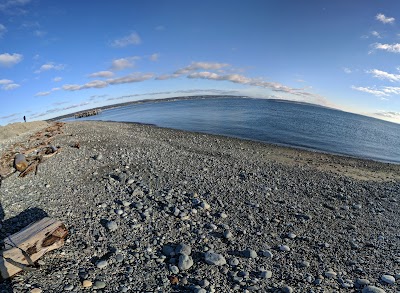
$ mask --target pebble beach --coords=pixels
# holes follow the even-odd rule
[[[0,233],[2,239],[45,216],[61,220],[70,233],[63,247],[45,254],[38,262],[38,269],[31,271],[24,271],[0,284],[0,292],[255,292],[400,292],[400,165],[391,164],[314,152],[213,135],[181,131],[131,123],[99,122],[67,122],[51,143],[61,151],[40,164],[37,173],[21,178],[14,174],[3,181],[0,190],[0,201],[3,212]],[[3,142],[0,152],[5,152],[11,144],[26,139],[26,133]]]

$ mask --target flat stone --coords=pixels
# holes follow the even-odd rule
[[[63,289],[66,291],[70,291],[74,289],[74,286],[72,284],[69,284],[65,285]]]
[[[382,281],[388,284],[393,285],[395,282],[395,278],[393,276],[389,275],[382,275],[381,277]]]
[[[34,288],[30,290],[30,293],[42,293],[42,289],[38,288]]]
[[[362,293],[386,293],[386,291],[380,288],[373,286],[367,286],[362,289]]]
[[[337,273],[332,270],[328,270],[328,271],[324,273],[325,277],[330,278],[336,278],[337,274]]]
[[[268,270],[264,271],[261,271],[260,276],[261,278],[266,279],[270,279],[272,276],[272,271]]]
[[[357,279],[356,283],[362,286],[367,285],[371,284],[369,283],[371,282],[367,279]]]
[[[224,231],[223,236],[223,237],[227,239],[231,239],[233,236],[233,234],[229,231]]]
[[[205,261],[207,264],[221,266],[226,264],[226,260],[223,255],[211,252],[206,252],[205,255]]]
[[[181,254],[179,258],[178,264],[178,268],[182,271],[184,270],[188,270],[189,268],[193,266],[193,261],[192,257],[184,254]]]

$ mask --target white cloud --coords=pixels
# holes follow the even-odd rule
[[[89,77],[94,78],[109,78],[114,76],[114,73],[110,71],[101,71],[97,72],[94,73],[90,74],[89,73]]]
[[[70,91],[75,91],[84,89],[95,88],[103,88],[108,86],[108,83],[105,81],[98,80],[94,80],[83,85],[72,85],[68,84],[63,86],[62,88],[65,90]]]
[[[2,38],[7,31],[7,28],[2,24],[0,24],[0,38]]]
[[[392,82],[400,82],[400,74],[393,74],[382,71],[377,69],[373,69],[366,72],[371,74],[375,77],[384,80],[388,80]]]
[[[391,118],[400,119],[400,112],[392,111],[384,111],[382,110],[374,113],[373,114],[384,117],[389,118]]]
[[[7,90],[13,90],[20,87],[20,85],[15,83],[11,83],[9,84],[4,85],[3,84],[2,89]]]
[[[52,92],[60,90],[62,88],[57,87],[55,88],[53,88],[49,91],[42,92],[38,92],[38,93],[34,95],[36,96],[46,96],[51,94]]]
[[[374,95],[378,97],[387,96],[389,96],[389,94],[381,90],[375,89],[377,88],[365,87],[359,87],[354,86],[350,87],[354,90],[355,90],[367,93]]]
[[[189,66],[179,69],[173,73],[176,74],[187,74],[197,70],[215,70],[222,69],[222,68],[230,66],[229,64],[224,63],[204,62],[192,62]]]
[[[22,61],[23,57],[23,55],[15,53],[11,54],[7,53],[2,53],[4,54],[0,54],[0,66],[9,67],[13,66],[17,64]]]
[[[177,78],[181,76],[180,74],[163,74],[165,75],[160,75],[155,78],[157,80],[165,80],[170,79]]]
[[[385,24],[386,24],[388,23],[393,24],[395,20],[395,18],[391,17],[387,17],[383,14],[380,13],[376,15],[376,20],[377,20]]]
[[[41,73],[45,71],[54,70],[63,70],[65,67],[65,65],[61,64],[56,64],[52,62],[51,62],[44,64],[37,70],[34,72],[37,74]]]
[[[20,85],[15,83],[14,82],[14,81],[7,79],[0,79],[0,83],[2,91],[3,90],[12,90],[17,88],[21,86]]]
[[[394,53],[400,53],[400,43],[392,44],[385,44],[377,43],[373,45],[375,49],[382,50]]]
[[[134,32],[129,35],[119,39],[114,40],[111,44],[112,47],[121,48],[131,45],[137,45],[141,43],[141,39],[139,35],[135,32]]]
[[[373,31],[372,30],[371,35],[377,38],[382,38],[379,32],[375,31]]]
[[[139,82],[147,80],[152,78],[155,76],[152,74],[131,74],[123,77],[111,79],[107,80],[108,83],[112,85],[116,84],[131,83]]]
[[[159,53],[155,53],[151,55],[150,55],[149,59],[151,60],[149,61],[158,61],[158,60],[160,56],[160,54]]]
[[[4,85],[8,84],[13,83],[13,81],[8,79],[0,79],[0,85]]]
[[[55,82],[60,82],[62,79],[62,77],[56,77],[52,79],[54,83]]]
[[[344,67],[343,70],[345,73],[350,74],[352,73],[352,70],[350,68]]]
[[[394,87],[386,86],[382,89],[385,93],[389,94],[400,95],[400,87]]]
[[[141,57],[133,56],[135,57],[131,57],[116,59],[112,61],[111,70],[116,71],[118,71],[133,67],[135,66],[135,60],[141,59],[139,58]]]
[[[104,88],[110,85],[114,85],[128,83],[132,83],[144,81],[152,78],[155,76],[152,74],[146,74],[134,73],[132,74],[117,78],[107,79],[106,81],[100,80],[95,80],[82,85],[74,84],[67,84],[62,86],[62,90],[63,89],[67,91],[76,91],[85,89],[96,88]],[[47,95],[47,92],[43,92],[41,93],[46,93]]]
[[[16,15],[21,14],[25,14],[27,11],[22,8],[20,8],[31,2],[31,0],[10,0],[6,1],[2,1],[0,4],[0,11],[4,12],[5,13]]]

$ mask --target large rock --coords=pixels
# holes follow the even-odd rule
[[[226,260],[223,255],[211,252],[206,252],[205,255],[205,261],[207,264],[221,266],[226,264]]]

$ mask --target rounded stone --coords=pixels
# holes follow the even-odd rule
[[[358,285],[364,286],[365,285],[369,285],[370,283],[371,282],[367,279],[357,279],[357,281],[356,281]]]
[[[42,289],[38,288],[34,288],[30,290],[30,293],[42,293]]]
[[[95,281],[94,285],[97,289],[101,289],[106,287],[106,283],[102,281],[96,280],[98,281]]]
[[[395,282],[395,278],[393,276],[389,275],[382,275],[381,277],[382,281],[388,284],[393,285]]]
[[[269,258],[273,258],[273,253],[271,251],[267,250],[263,251],[262,250],[262,255],[265,257]]]
[[[337,273],[330,269],[328,271],[324,273],[325,277],[330,278],[336,278],[337,274]]]
[[[270,279],[272,276],[272,271],[268,270],[264,271],[263,270],[260,274],[260,277],[264,279]]]
[[[257,258],[257,253],[256,251],[249,249],[247,249],[243,251],[243,256],[247,258]]]
[[[108,230],[112,232],[117,230],[118,228],[118,224],[114,221],[110,221],[108,222],[107,222],[106,226]]]
[[[192,257],[185,254],[181,254],[179,258],[178,264],[178,268],[181,270],[188,270],[189,268],[193,266],[193,261]]]
[[[386,291],[380,288],[373,286],[367,286],[362,289],[362,293],[386,293]]]
[[[179,268],[177,266],[173,265],[171,266],[169,267],[171,268],[169,268],[172,273],[174,274],[178,274],[179,272]]]
[[[92,287],[93,283],[92,285],[92,281],[88,280],[84,280],[82,284],[83,287],[86,288]]]
[[[289,286],[286,285],[282,287],[281,290],[282,292],[287,293],[292,293],[294,290]]]
[[[223,237],[227,239],[231,239],[233,236],[233,234],[229,231],[224,231],[223,236]]]
[[[207,264],[221,266],[226,264],[226,260],[223,255],[211,252],[206,252],[205,255],[205,261]]]
[[[70,291],[74,289],[74,286],[72,284],[69,284],[65,285],[63,289],[66,291]]]
[[[108,262],[104,260],[103,261],[99,261],[96,265],[97,268],[101,269],[105,268],[108,264]]]
[[[191,253],[191,247],[189,245],[181,243],[182,244],[180,244],[176,247],[175,252],[177,254],[181,254],[190,255]]]
[[[234,258],[230,260],[229,263],[231,266],[235,266],[239,265],[239,260],[236,258]]]
[[[282,251],[286,252],[290,251],[290,247],[286,245],[280,245],[279,248],[280,251]]]

